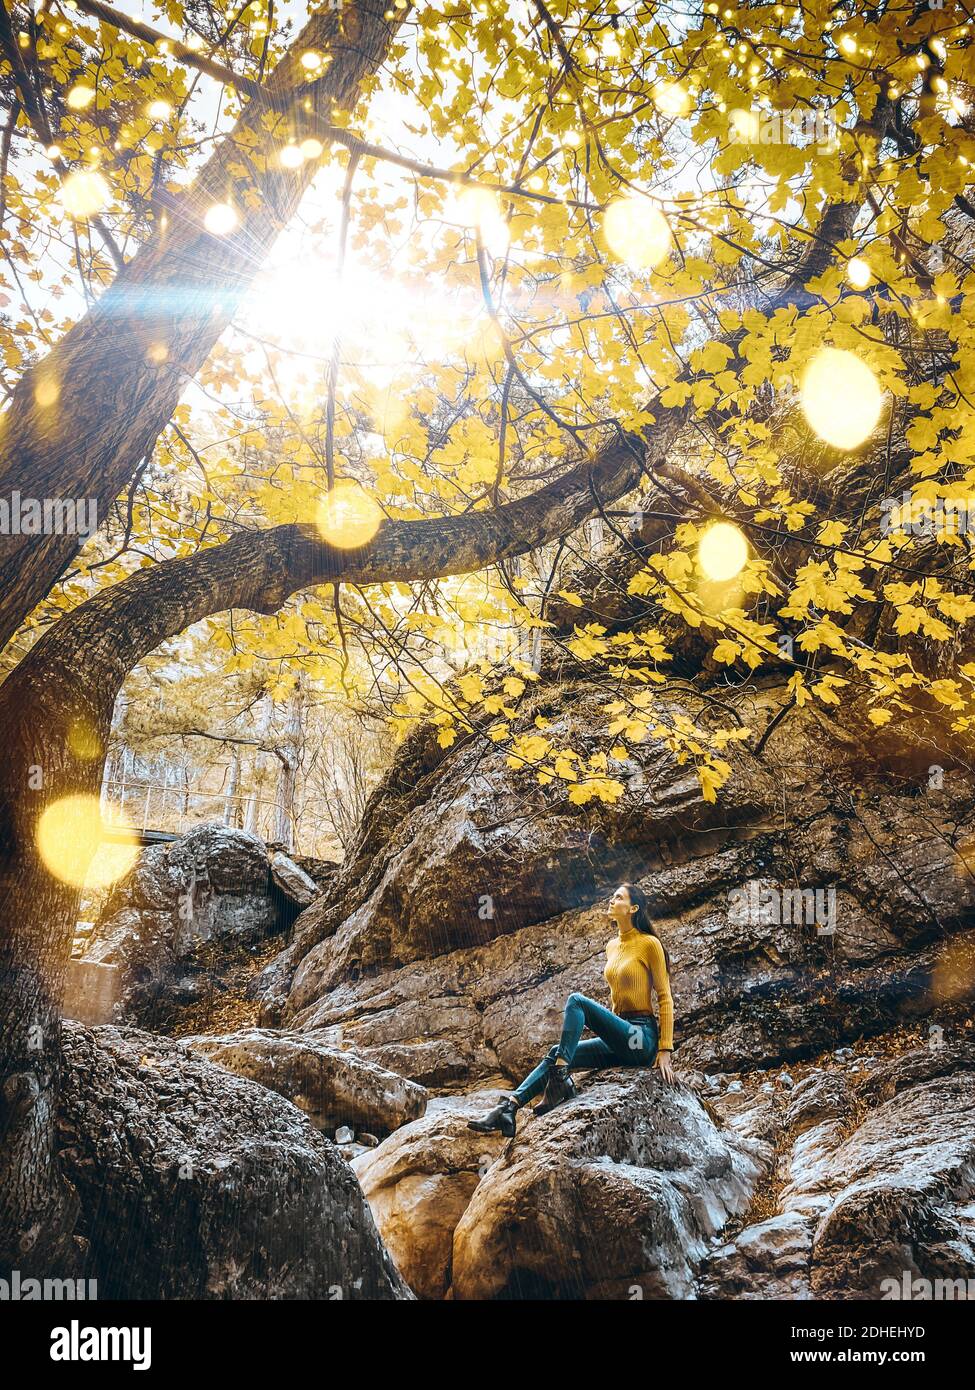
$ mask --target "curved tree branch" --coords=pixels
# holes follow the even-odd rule
[[[65,666],[78,657],[86,704],[100,722],[110,717],[112,704],[129,670],[150,651],[204,617],[236,607],[275,613],[293,593],[320,584],[422,581],[481,570],[562,537],[635,488],[643,477],[667,470],[667,459],[692,412],[691,403],[667,407],[651,402],[657,422],[640,434],[618,432],[593,458],[582,461],[530,496],[487,510],[451,517],[405,521],[385,520],[370,543],[347,551],[324,542],[313,525],[287,524],[258,533],[243,532],[221,544],[143,570],[79,606],[46,633],[3,685],[0,697],[6,702],[24,688],[37,693],[54,670],[63,684]],[[844,202],[826,210],[818,237],[776,295],[768,312],[805,297],[804,280],[820,273],[836,241],[847,234],[857,207]],[[735,350],[744,329],[722,340]]]
[[[385,0],[354,0],[338,11],[326,6],[313,15],[266,83],[266,94],[255,95],[187,192],[170,202],[149,240],[123,268],[101,298],[36,367],[23,375],[0,422],[0,487],[24,496],[87,499],[104,515],[130,479],[134,461],[147,456],[170,418],[189,379],[199,370],[229,322],[276,237],[292,217],[314,173],[313,162],[289,171],[271,158],[283,134],[306,120],[328,121],[336,109],[352,109],[363,80],[380,68],[405,10],[386,9]],[[79,548],[79,536],[0,536],[0,646],[4,645],[30,611],[45,596]],[[222,238],[209,234],[202,220],[214,202],[232,202],[241,219],[234,235]],[[242,171],[237,145],[243,135],[266,161],[254,201],[252,174]],[[311,82],[299,59],[308,48],[331,56],[324,75]],[[58,393],[55,404],[40,406],[34,396],[39,380],[51,383]],[[300,93],[292,119],[277,108]]]

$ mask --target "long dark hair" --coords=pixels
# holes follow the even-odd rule
[[[636,884],[631,882],[624,882],[621,886],[627,889],[631,904],[637,909],[632,918],[632,925],[643,934],[655,937],[660,940],[658,933],[654,930],[649,909],[649,899],[645,891]],[[662,940],[660,942],[668,972],[670,972],[670,963],[669,954]]]

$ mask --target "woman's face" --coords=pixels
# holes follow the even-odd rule
[[[632,917],[634,908],[631,902],[629,891],[626,885],[620,885],[614,893],[610,901],[609,913],[616,921],[629,922]]]

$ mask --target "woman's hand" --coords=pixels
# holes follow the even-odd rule
[[[669,1085],[677,1085],[677,1076],[674,1070],[672,1062],[672,1055],[670,1051],[662,1051],[658,1053],[656,1061],[656,1068],[660,1073],[665,1083]]]

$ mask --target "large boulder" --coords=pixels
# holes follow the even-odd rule
[[[221,988],[221,967],[260,943],[281,925],[281,902],[273,888],[266,846],[256,835],[221,825],[203,825],[172,842],[143,849],[131,871],[113,888],[85,951],[84,962],[117,966],[119,976],[115,1020],[157,1025],[167,1005],[191,1004],[205,992]]]
[[[300,908],[308,907],[321,892],[321,886],[298,863],[282,851],[274,851],[270,857],[270,871],[273,882],[288,901]]]
[[[181,1040],[195,1053],[285,1096],[303,1112],[317,1129],[333,1134],[341,1126],[382,1136],[420,1116],[425,1108],[428,1093],[420,1086],[349,1051],[327,1045],[316,1034],[250,1029],[223,1036],[194,1035]]]
[[[511,1143],[484,1175],[454,1232],[451,1288],[455,1299],[559,1298],[617,1299],[694,1297],[696,1269],[708,1252],[710,1242],[730,1218],[746,1212],[768,1158],[768,1146],[717,1127],[704,1105],[687,1089],[668,1088],[656,1072],[591,1074],[578,1100],[526,1124],[523,1141]]]
[[[88,1277],[97,1279],[100,1298],[271,1299],[396,1299],[410,1296],[383,1246],[354,1176],[332,1145],[285,1099],[198,1056],[180,1044],[133,1029],[107,1027],[91,1030],[66,1022],[63,1032],[64,1063],[59,1126],[60,1162],[82,1201],[79,1234],[89,1242]]]
[[[657,1074],[615,1070],[581,1079],[579,1098],[541,1118],[523,1111],[513,1142],[467,1130],[467,1120],[495,1103],[496,1091],[433,1104],[423,1118],[402,1130],[354,1165],[383,1237],[403,1274],[422,1297],[441,1297],[449,1287],[454,1299],[692,1297],[696,1267],[708,1252],[708,1242],[732,1216],[745,1213],[772,1150],[769,1145],[717,1128],[711,1113],[688,1089],[668,1089]]]
[[[502,1136],[471,1131],[466,1124],[499,1100],[503,1092],[483,1090],[470,1097],[445,1097],[432,1100],[423,1117],[399,1130],[376,1149],[358,1156],[352,1163],[385,1244],[405,1280],[420,1298],[442,1299],[450,1288],[454,1231],[475,1190],[503,1146]]]

